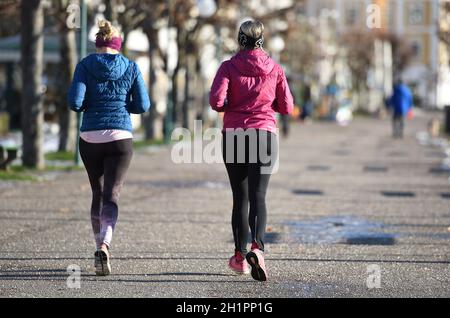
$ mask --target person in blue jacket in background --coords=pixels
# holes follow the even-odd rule
[[[400,78],[395,83],[392,96],[388,99],[387,104],[388,109],[392,110],[393,128],[393,138],[403,138],[404,122],[406,117],[408,113],[411,109],[413,104],[413,97],[411,92],[407,85],[404,84]]]
[[[95,261],[94,266],[97,275],[105,276],[111,273],[110,255],[109,251],[113,233],[118,217],[118,201],[121,188],[132,157],[132,125],[130,113],[138,114],[146,112],[150,106],[150,100],[140,71],[136,63],[119,54],[122,45],[122,41],[119,31],[108,21],[99,21],[99,31],[96,35],[96,43],[97,53],[88,56],[78,63],[75,71],[73,80],[68,92],[68,102],[71,109],[76,112],[84,112],[80,133],[79,148],[80,154],[88,175],[92,191],[91,217],[92,227],[96,243]]]

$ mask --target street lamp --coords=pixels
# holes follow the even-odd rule
[[[86,56],[87,49],[86,44],[87,46],[87,9],[86,0],[80,0],[80,13],[81,17],[80,36],[80,46],[79,61]],[[82,114],[80,111],[77,115],[77,136],[76,140],[75,159],[75,164],[76,166],[80,165],[79,140],[80,136],[80,130],[82,119]]]

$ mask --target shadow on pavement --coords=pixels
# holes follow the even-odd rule
[[[388,168],[383,166],[365,166],[363,169],[364,172],[387,172],[388,170]]]
[[[309,165],[308,167],[307,165],[307,170],[312,171],[327,171],[331,170],[331,167],[330,166],[322,165]]]
[[[450,199],[450,192],[446,193],[441,193],[441,197],[445,199]]]
[[[407,191],[381,191],[381,194],[386,197],[395,197],[410,198],[414,197],[417,195],[413,192]]]
[[[294,189],[296,190],[292,190],[292,194],[293,193],[297,195],[309,195],[320,196],[324,195],[323,191],[319,190],[314,190],[298,189]]]

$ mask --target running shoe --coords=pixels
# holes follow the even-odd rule
[[[108,250],[107,250],[100,249],[95,252],[94,257],[95,255],[95,262],[94,264],[95,268],[95,272],[97,276],[106,276],[111,274],[110,254]]]
[[[250,274],[250,269],[246,260],[242,255],[240,252],[236,251],[234,256],[232,256],[229,260],[229,266],[231,270],[238,274]]]
[[[253,278],[254,279],[258,281],[266,281],[268,277],[267,271],[265,265],[263,252],[260,250],[257,244],[253,243],[252,246],[251,251],[246,255],[246,259],[248,263],[251,267],[251,274]]]

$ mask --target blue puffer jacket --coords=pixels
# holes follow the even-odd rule
[[[394,86],[393,94],[388,101],[388,105],[393,111],[394,116],[405,116],[408,112],[412,106],[413,101],[413,97],[411,92],[407,86],[403,84],[398,84]]]
[[[150,106],[150,100],[140,71],[136,63],[119,54],[105,54],[91,54],[78,63],[75,71],[73,80],[68,93],[68,102],[71,109],[77,112],[84,112],[81,131],[88,131],[108,129],[116,129],[132,131],[132,127],[130,113],[138,114],[146,112]]]

